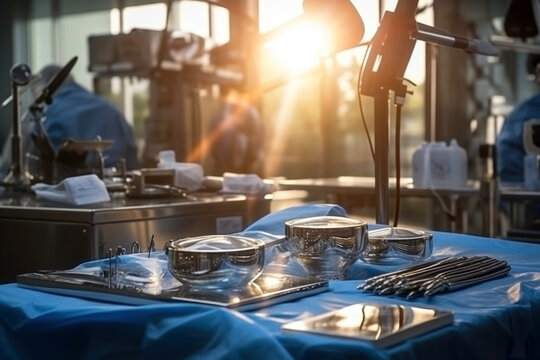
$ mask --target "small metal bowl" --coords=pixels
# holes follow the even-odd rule
[[[368,236],[363,244],[360,256],[366,262],[376,264],[386,264],[390,265],[411,262],[424,259],[431,256],[433,247],[432,240],[433,234],[420,230],[398,227],[386,227],[384,228],[369,231]]]
[[[196,288],[215,289],[241,288],[256,279],[262,272],[264,265],[264,244],[263,240],[230,235],[212,235],[181,239],[168,243],[165,250],[168,257],[168,267],[173,276],[185,285]]]
[[[345,277],[345,270],[359,258],[362,245],[367,237],[367,222],[344,217],[321,216],[292,220],[285,223],[285,232],[292,256],[309,271],[312,276],[325,279],[341,279]]]

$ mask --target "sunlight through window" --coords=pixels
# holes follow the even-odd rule
[[[138,28],[154,30],[161,30],[165,28],[166,9],[166,5],[163,3],[137,6],[127,7],[123,10],[123,32],[127,33],[133,29]]]

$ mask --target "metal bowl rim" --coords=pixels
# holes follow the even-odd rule
[[[363,227],[367,228],[367,222],[363,220],[346,217],[336,216],[318,216],[314,217],[301,218],[290,220],[285,222],[285,226],[290,229],[294,228],[299,229],[333,229],[348,228]],[[325,221],[329,222],[334,221],[339,222],[334,225],[330,223],[329,226],[322,227],[320,224]],[[313,222],[313,224],[309,223]]]
[[[217,254],[238,253],[246,251],[251,251],[255,250],[259,251],[264,249],[265,244],[263,240],[260,239],[234,235],[202,235],[204,236],[191,237],[179,239],[172,241],[168,244],[168,252],[179,252],[184,253],[203,254],[205,253],[210,254]],[[251,244],[251,246],[237,248],[214,250],[208,250],[190,249],[182,247],[178,244],[185,242],[192,241],[200,241],[213,238],[233,238],[242,240]]]
[[[410,228],[406,227],[391,227],[385,227],[368,231],[368,239],[373,240],[377,239],[382,240],[389,242],[396,242],[410,240],[416,240],[431,241],[433,238],[433,234],[429,232],[423,230]],[[397,229],[407,231],[411,234],[397,237],[390,236],[384,232],[388,231],[392,231],[392,229]]]

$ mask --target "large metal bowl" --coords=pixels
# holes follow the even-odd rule
[[[230,235],[211,235],[180,239],[169,243],[165,249],[168,257],[168,268],[175,278],[184,284],[194,288],[217,289],[241,288],[258,277],[262,272],[264,265],[264,244],[262,240]]]
[[[432,234],[421,230],[399,227],[387,227],[369,231],[368,236],[363,244],[360,256],[365,262],[384,265],[392,265],[412,262],[422,260],[432,255],[433,245],[433,238]]]
[[[285,232],[292,256],[309,271],[312,276],[324,279],[344,279],[347,268],[359,258],[361,247],[367,237],[367,222],[344,217],[321,216],[292,220],[285,223]]]

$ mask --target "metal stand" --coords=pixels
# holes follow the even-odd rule
[[[395,103],[402,105],[407,91],[403,77],[411,56],[416,40],[462,49],[470,52],[487,55],[496,56],[500,52],[489,43],[462,38],[436,28],[416,22],[415,18],[418,0],[399,0],[394,12],[387,11],[383,16],[378,30],[371,42],[369,56],[362,72],[361,94],[375,98],[375,160],[376,200],[377,204],[376,217],[377,223],[388,224],[388,103],[391,91],[394,91]]]
[[[389,91],[382,91],[381,94],[374,98],[375,118],[375,184],[376,206],[376,223],[381,224],[388,224],[389,216],[388,210],[389,206],[389,195],[388,154],[389,138],[388,134],[389,130],[389,113],[388,109],[389,105]]]
[[[401,0],[397,3],[395,13],[387,11],[382,18],[379,28],[372,40],[369,55],[362,74],[361,93],[374,98],[375,120],[375,179],[376,211],[376,222],[380,224],[388,224],[388,212],[389,196],[388,181],[389,113],[389,100],[392,91],[397,101],[403,102],[407,92],[407,88],[404,84],[404,73],[413,51],[416,40],[409,36],[418,28],[414,19],[418,0]]]
[[[489,144],[481,144],[479,148],[479,154],[483,168],[482,178],[480,182],[480,192],[482,207],[482,235],[490,237],[495,237],[497,234],[497,205],[498,183],[496,168],[496,150],[495,145]]]
[[[13,108],[12,117],[12,127],[13,131],[11,136],[12,156],[10,170],[3,180],[1,184],[13,190],[27,190],[29,183],[24,171],[22,155],[21,122],[21,105],[20,101],[21,87],[27,85],[31,78],[31,69],[25,64],[20,64],[14,66],[11,70],[12,104]]]
[[[19,87],[14,83],[12,87],[13,97],[13,132],[11,136],[11,141],[12,161],[10,169],[8,173],[3,180],[3,184],[13,189],[25,189],[28,183],[23,171],[22,150],[21,137],[20,112]]]

